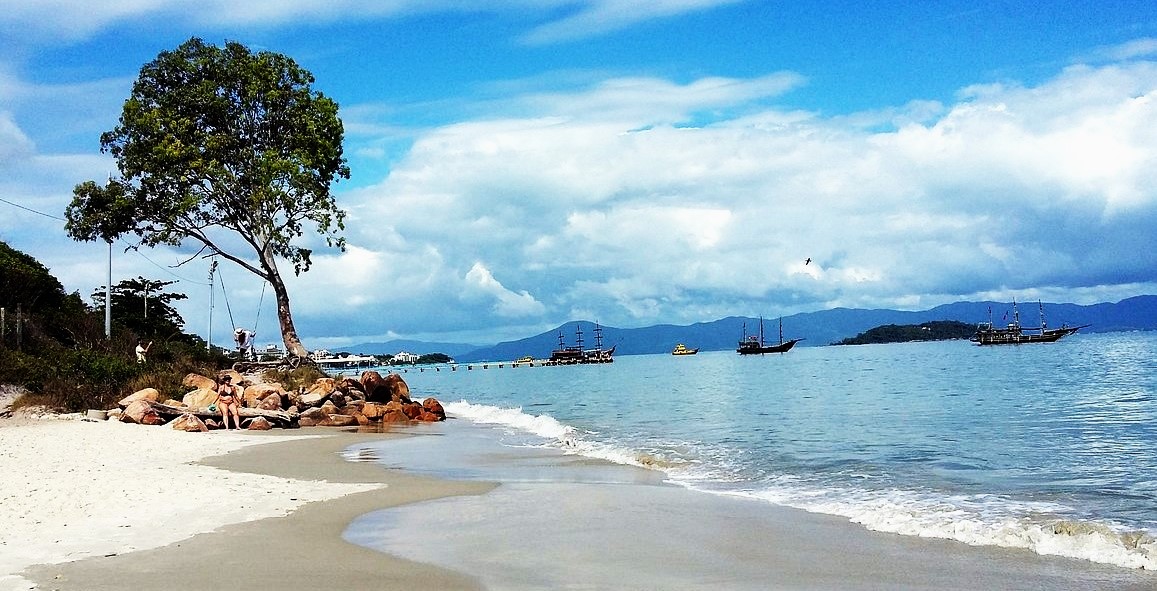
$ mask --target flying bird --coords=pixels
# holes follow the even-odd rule
[[[809,256],[805,261],[805,266],[809,264],[811,264],[810,263],[812,259]]]

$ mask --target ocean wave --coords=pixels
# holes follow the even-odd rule
[[[560,422],[548,415],[535,415],[524,412],[521,407],[507,408],[470,403],[464,400],[445,404],[446,413],[475,423],[497,425],[512,428],[542,438],[540,445],[561,450],[566,453],[608,461],[614,463],[664,471],[678,468],[687,464],[685,460],[670,457],[656,450],[638,450],[598,441],[585,436],[590,435]]]
[[[718,450],[694,457],[689,450],[693,444],[669,444],[641,449],[633,442],[627,446],[597,439],[597,433],[583,432],[548,415],[527,414],[521,407],[503,408],[462,401],[444,404],[448,414],[476,423],[501,426],[538,437],[539,441],[525,445],[556,448],[566,453],[662,471],[672,482],[700,492],[750,498],[812,512],[844,517],[871,530],[919,537],[949,539],[976,546],[992,546],[1023,549],[1043,555],[1059,556],[1131,568],[1157,570],[1157,541],[1152,532],[1134,530],[1114,524],[1084,521],[1065,516],[1070,509],[1056,504],[1024,502],[994,495],[951,496],[896,490],[866,490],[828,484],[820,485],[795,475],[764,476],[762,488],[752,488],[752,479],[742,476],[736,466],[729,466],[728,454]]]
[[[1047,503],[1027,503],[990,495],[970,497],[943,497],[906,491],[864,491],[849,489],[770,488],[756,491],[709,491],[758,499],[811,512],[844,517],[871,530],[918,537],[948,539],[976,546],[991,546],[1029,550],[1037,554],[1079,559],[1129,568],[1152,570],[1157,569],[1157,540],[1151,532],[1133,530],[1114,524],[1085,521],[1060,516],[1067,508]]]

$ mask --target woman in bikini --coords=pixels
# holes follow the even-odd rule
[[[239,405],[240,402],[236,392],[236,387],[232,384],[230,375],[225,375],[220,378],[220,383],[217,389],[217,404],[220,411],[224,428],[229,430],[229,414],[232,414],[236,429],[240,430]]]

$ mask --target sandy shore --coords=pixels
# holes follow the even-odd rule
[[[561,588],[699,590],[1023,590],[1105,589],[1137,591],[1157,588],[1155,574],[1033,554],[871,532],[840,519],[671,487],[653,472],[543,450],[503,448],[476,427],[454,421],[407,430],[411,437],[310,430],[255,435],[236,433],[183,434],[166,429],[115,424],[56,421],[0,430],[0,469],[23,471],[15,484],[6,478],[0,491],[0,589],[184,589],[486,589],[507,591]]]
[[[483,483],[458,484],[386,472],[377,466],[340,460],[339,451],[361,439],[381,439],[387,435],[360,435],[322,430],[260,433],[236,432],[184,433],[165,428],[79,420],[5,421],[0,431],[0,563],[0,589],[192,589],[257,588],[313,589],[334,581],[335,572],[347,583],[333,588],[361,588],[359,581],[373,580],[375,588],[401,588],[417,579],[438,582],[437,588],[475,588],[470,579],[396,559],[341,541],[341,530],[359,514],[395,504],[447,495],[483,492],[492,487]],[[384,578],[399,584],[382,584]]]

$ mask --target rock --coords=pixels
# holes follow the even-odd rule
[[[211,430],[217,430],[221,428],[221,424],[215,419],[210,418],[203,421],[207,428]]]
[[[340,414],[337,406],[331,401],[328,400],[320,406],[320,410],[326,414]]]
[[[403,405],[399,402],[392,401],[384,405],[384,411],[381,418],[382,422],[387,423],[397,423],[408,422],[412,419],[406,414]]]
[[[154,388],[146,388],[133,393],[119,401],[118,406],[125,407],[138,400],[144,400],[154,402],[159,401],[160,397],[160,392]]]
[[[337,385],[338,389],[344,392],[348,395],[354,392],[358,392],[364,394],[363,385],[359,380],[348,376],[344,376],[339,380]]]
[[[169,398],[161,403],[167,406],[181,407],[188,406],[184,402]]]
[[[327,400],[330,394],[321,391],[307,392],[300,395],[300,405],[315,407],[320,405]]]
[[[380,420],[386,412],[386,405],[374,402],[367,402],[362,405],[361,412],[365,417],[371,420]]]
[[[366,397],[366,401],[387,403],[392,401],[405,402],[410,402],[410,392],[408,386],[400,375],[391,373],[387,376],[383,377],[375,371],[370,370],[362,373],[361,380]]]
[[[331,394],[328,402],[330,402],[339,408],[346,406],[347,402],[347,397],[340,390],[334,392]]]
[[[243,396],[244,406],[249,407],[258,407],[258,402],[273,394],[280,394],[284,393],[283,387],[277,383],[265,383],[263,382],[249,385],[245,388]]]
[[[345,427],[358,425],[357,419],[351,416],[336,414],[328,414],[326,419],[318,423],[318,426]]]
[[[182,400],[183,404],[190,407],[199,408],[204,408],[216,402],[217,396],[215,389],[198,389],[186,394]]]
[[[121,421],[147,425],[159,425],[164,424],[165,420],[147,401],[142,400],[138,400],[131,403],[124,411],[121,416]]]
[[[315,426],[325,420],[327,416],[325,412],[318,408],[310,408],[300,414],[299,423],[302,426]]]
[[[186,413],[171,422],[172,429],[189,432],[207,432],[210,428],[198,417],[190,413]]]
[[[270,393],[262,399],[257,402],[256,408],[263,410],[281,410],[282,399],[279,393]]]
[[[195,373],[189,373],[182,381],[183,386],[194,389],[214,389],[216,386],[216,382],[211,378]]]
[[[266,418],[258,416],[248,422],[247,430],[268,430],[272,429],[272,425]]]
[[[405,415],[412,420],[417,420],[424,412],[423,406],[415,402],[410,402],[408,403],[401,403],[402,409]]]
[[[438,400],[430,396],[423,401],[422,405],[425,415],[430,415],[434,417],[433,421],[443,421],[447,418],[444,409]],[[429,421],[428,418],[423,417],[422,420]]]

